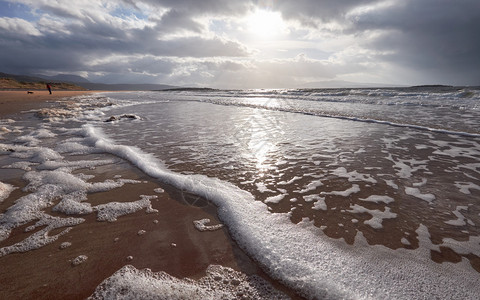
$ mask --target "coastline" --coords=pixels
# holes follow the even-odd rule
[[[0,91],[0,118],[8,115],[17,114],[23,111],[42,108],[48,105],[49,102],[58,100],[62,98],[102,92],[102,91],[54,91],[50,95],[47,90],[43,91],[34,90],[32,94],[28,94],[27,91],[20,91],[17,90],[13,91]]]
[[[199,232],[193,225],[193,221],[207,218],[211,219],[211,225],[219,224],[215,206],[205,200],[183,192],[146,175],[129,163],[110,154],[90,154],[73,159],[114,159],[114,163],[90,169],[80,169],[81,173],[95,176],[95,182],[117,177],[136,180],[142,183],[130,184],[105,192],[88,194],[89,202],[96,205],[112,201],[123,202],[138,201],[141,195],[157,195],[158,199],[152,199],[152,208],[159,212],[147,214],[144,210],[120,217],[114,222],[98,222],[94,213],[82,216],[86,221],[82,224],[73,227],[71,231],[52,243],[38,249],[20,253],[9,254],[0,258],[3,271],[0,275],[0,298],[43,299],[84,299],[92,294],[96,287],[105,279],[125,265],[132,265],[138,269],[148,268],[155,272],[163,271],[177,278],[187,277],[195,280],[205,275],[205,271],[209,265],[215,264],[231,268],[249,275],[253,274],[261,276],[274,286],[294,299],[299,299],[295,294],[271,279],[242,251],[232,239],[225,227],[219,230]],[[24,91],[0,91],[0,118],[11,117],[36,119],[29,110],[55,106],[56,101],[62,98],[93,93],[98,91],[56,91],[50,96],[47,91],[36,91],[32,94],[28,94]],[[17,199],[26,194],[21,190],[25,185],[21,171],[1,168],[11,162],[10,158],[3,156],[0,167],[0,181],[18,187],[0,206],[0,212],[4,212]],[[25,230],[32,222],[14,229],[10,237],[0,243],[0,248],[19,242],[27,236]],[[72,265],[72,259],[85,254],[88,258],[86,262],[76,266]],[[68,241],[72,245],[62,250],[61,244]],[[163,193],[152,193],[157,188],[164,189]],[[52,234],[58,234],[59,230],[54,230]],[[145,234],[139,234],[140,230],[145,230]]]

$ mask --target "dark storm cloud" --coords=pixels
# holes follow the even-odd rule
[[[124,21],[93,9],[88,11],[81,6],[76,10],[71,7],[55,7],[47,1],[39,1],[37,9],[48,12],[50,18],[55,19],[61,18],[63,27],[55,32],[47,31],[41,32],[30,23],[21,19],[9,18],[0,19],[0,41],[2,45],[0,62],[3,72],[22,73],[36,73],[51,70],[66,72],[85,71],[92,61],[113,55],[124,55],[188,57],[239,56],[249,55],[249,51],[240,43],[217,37],[204,37],[200,35],[191,35],[175,38],[163,38],[169,34],[190,32],[198,33],[203,30],[202,25],[182,13],[172,10],[149,22],[141,28],[133,28],[128,24],[129,20]]]
[[[272,8],[279,10],[284,18],[297,20],[302,24],[318,28],[321,22],[339,21],[343,21],[344,15],[354,8],[362,5],[380,2],[380,0],[344,0],[340,1],[336,0],[322,0],[318,1],[312,0],[298,0],[294,1],[286,0],[277,0],[271,6]]]
[[[353,24],[351,30],[356,33],[366,33],[374,31],[386,31],[386,33],[366,42],[366,47],[386,52],[377,59],[379,59],[422,70],[427,74],[458,84],[462,82],[470,84],[480,84],[480,1],[474,0],[451,1],[447,0],[427,0],[415,1],[411,0],[353,16],[351,20]]]
[[[343,1],[329,0],[322,1],[310,0],[299,0],[295,1],[279,0],[272,3],[271,7],[281,12],[283,17],[292,20],[296,20],[305,26],[320,30],[325,23],[333,22],[341,25],[336,34],[350,34],[363,39],[362,46],[376,55],[371,56],[377,61],[410,68],[418,73],[447,82],[459,84],[463,82],[470,84],[480,84],[480,0],[462,0],[458,1],[444,0],[413,0],[391,1],[369,0],[347,0]]]
[[[298,0],[259,0],[245,1],[223,0],[150,0],[92,1],[19,0],[11,3],[31,9],[19,15],[0,11],[0,71],[13,73],[78,72],[101,74],[111,79],[127,79],[128,75],[148,82],[148,77],[165,80],[198,80],[201,84],[242,81],[249,85],[268,83],[277,86],[288,82],[318,80],[347,75],[362,81],[363,74],[377,79],[384,75],[399,83],[427,78],[428,83],[480,84],[480,1],[476,0]],[[288,45],[289,55],[279,59],[265,55],[261,59],[255,56],[258,51],[248,47],[248,30],[240,17],[253,13],[256,8],[279,11],[284,19],[296,23],[290,32]],[[322,57],[323,60],[313,60],[296,55],[307,53],[309,57]],[[293,47],[304,42],[314,46]]]
[[[179,11],[187,12],[191,15],[195,16],[202,15],[219,15],[228,16],[243,15],[252,7],[252,3],[257,1],[246,1],[224,0],[148,0],[123,0],[123,2],[131,5],[137,8],[141,4],[147,4],[153,7],[159,7],[172,9]]]
[[[158,21],[156,28],[157,28],[163,31],[178,30],[176,29],[182,28],[183,30],[195,32],[200,33],[204,28],[202,24],[193,20],[186,13],[171,9]]]

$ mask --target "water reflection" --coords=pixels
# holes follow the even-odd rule
[[[380,244],[392,248],[418,248],[417,231],[420,225],[428,227],[432,241],[441,246],[449,238],[464,240],[479,235],[480,211],[474,204],[480,195],[479,144],[476,140],[371,123],[358,122],[246,107],[225,106],[185,101],[174,103],[161,103],[154,114],[150,105],[138,114],[150,116],[142,123],[128,123],[112,130],[111,134],[124,137],[125,144],[131,139],[131,132],[142,132],[146,128],[154,128],[142,139],[135,137],[136,144],[145,151],[156,154],[168,167],[177,172],[202,174],[230,182],[252,193],[258,201],[264,201],[273,212],[288,213],[292,221],[296,223],[307,217],[330,237],[343,239],[352,244],[360,231],[370,244]],[[434,199],[426,202],[425,195],[435,195]],[[466,222],[456,221],[461,214]],[[479,258],[466,253],[465,257]]]

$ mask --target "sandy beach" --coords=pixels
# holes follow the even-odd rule
[[[462,98],[456,89],[440,92],[434,88],[412,100],[411,92],[400,88],[389,91],[390,97],[367,90],[341,90],[337,99],[328,91],[285,91],[281,96],[277,92],[239,91],[232,98],[232,91],[113,92],[52,98],[48,95],[36,102],[17,92],[18,100],[6,96],[15,109],[0,118],[0,277],[0,298],[27,299],[113,299],[120,294],[129,299],[153,298],[173,292],[187,299],[284,299],[271,286],[298,300],[294,293],[312,299],[405,299],[448,298],[476,299],[479,267],[478,236],[479,211],[475,204],[480,192],[478,181],[479,143],[477,98]],[[438,115],[449,122],[438,123]]]
[[[216,207],[195,195],[190,195],[164,184],[146,175],[127,162],[108,154],[97,154],[85,156],[77,156],[72,159],[114,159],[115,164],[80,170],[83,174],[96,176],[94,181],[101,181],[115,176],[140,181],[140,184],[128,184],[107,192],[93,193],[88,195],[89,201],[95,205],[114,201],[119,202],[140,200],[140,195],[152,195],[153,189],[162,188],[165,192],[157,193],[158,199],[152,200],[152,207],[159,211],[147,214],[144,210],[120,217],[114,222],[98,222],[93,213],[82,217],[87,220],[56,241],[39,249],[6,255],[0,258],[2,269],[0,276],[0,299],[84,299],[92,294],[95,289],[101,282],[123,266],[129,264],[139,269],[148,268],[155,272],[164,271],[175,277],[197,279],[204,276],[206,268],[213,263],[249,274],[258,274],[270,281],[273,285],[295,297],[291,292],[269,279],[258,267],[233,241],[225,228],[213,231],[200,232],[193,225],[193,221],[207,218],[211,219],[211,224],[220,224],[216,214]],[[39,90],[30,95],[23,91],[1,91],[0,96],[0,118],[33,117],[33,113],[20,113],[52,105],[61,98],[89,93],[84,91],[78,92],[65,91],[55,92],[51,95]],[[0,168],[0,181],[18,187],[0,206],[0,212],[4,212],[17,199],[27,194],[21,190],[25,185],[21,170]],[[14,229],[9,237],[0,243],[0,248],[19,242],[26,238],[31,232],[26,233],[26,228],[34,223],[29,223]],[[88,256],[88,261],[74,267],[72,260],[81,255]],[[13,163],[11,159],[6,156],[0,156],[0,167]],[[50,233],[55,235],[61,231],[57,229]],[[65,248],[65,241],[71,246]],[[54,216],[59,214],[48,211]]]
[[[31,109],[37,109],[51,105],[49,104],[62,98],[86,94],[96,93],[96,91],[54,91],[50,95],[48,91],[36,91],[32,94],[28,94],[27,91],[0,91],[0,117],[4,117],[11,114],[18,114],[23,111],[27,111]]]

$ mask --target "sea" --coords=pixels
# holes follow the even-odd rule
[[[0,212],[0,241],[7,240],[12,230],[36,220],[34,227],[42,227],[25,240],[0,249],[0,257],[42,247],[83,223],[81,215],[98,214],[97,218],[110,220],[142,209],[153,210],[149,198],[127,204],[110,203],[100,208],[88,202],[88,193],[112,189],[129,182],[116,178],[95,184],[75,170],[109,164],[108,160],[64,161],[66,155],[108,153],[127,161],[156,180],[207,200],[216,206],[219,218],[239,247],[272,278],[306,299],[478,299],[480,291],[480,87],[419,86],[406,88],[227,90],[194,89],[134,92],[111,92],[78,96],[36,113],[41,122],[1,119],[0,155],[15,162],[1,167],[25,171],[26,194]],[[154,295],[160,278],[129,267],[116,274],[98,295],[104,298],[120,279],[128,278],[136,292],[131,297]],[[0,181],[0,203],[16,188]],[[224,297],[199,285],[196,291],[214,299]],[[190,205],[195,205],[196,198],[192,196]],[[54,229],[56,234],[45,235]]]

